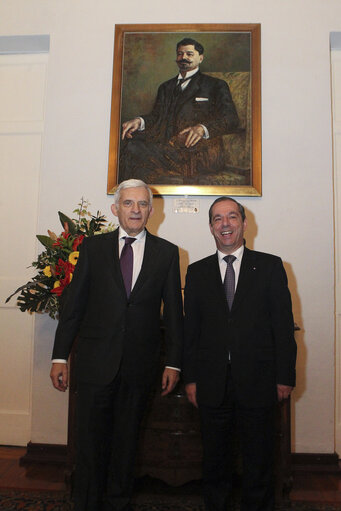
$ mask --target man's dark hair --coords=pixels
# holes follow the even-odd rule
[[[226,196],[223,196],[218,198],[211,204],[209,211],[209,222],[211,225],[212,221],[212,210],[215,204],[219,203],[220,202],[228,200],[233,202],[237,205],[243,221],[246,219],[246,216],[244,207],[238,202],[234,199],[230,197]]]
[[[204,53],[204,48],[200,43],[195,40],[191,38],[184,38],[179,42],[177,43],[176,50],[181,46],[193,45],[195,49],[196,50],[197,50],[200,55]]]

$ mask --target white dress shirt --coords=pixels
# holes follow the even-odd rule
[[[145,245],[146,237],[146,233],[145,229],[141,232],[135,236],[136,240],[131,246],[133,250],[133,265],[132,286],[132,290],[136,282],[142,267]],[[125,243],[125,237],[129,237],[127,233],[119,226],[119,256],[120,258],[123,247]],[[180,372],[179,368],[172,367],[170,366],[166,366],[167,368],[174,369]]]
[[[141,270],[143,260],[144,252],[145,247],[146,233],[145,229],[135,236],[136,240],[131,246],[133,251],[133,267],[132,284],[131,289],[133,289],[138,277]],[[125,244],[125,237],[131,237],[119,226],[119,258],[123,248]]]
[[[185,77],[184,78],[180,72],[179,73],[177,78],[178,80],[177,84],[179,81],[183,79],[186,80],[181,84],[181,88],[183,92],[187,87],[189,84],[191,80],[189,79],[192,78],[199,70],[198,66],[197,68],[187,72],[186,73]]]
[[[244,245],[240,247],[235,251],[231,253],[232,256],[233,254],[236,258],[232,264],[235,274],[235,290],[236,290],[239,277],[241,263],[244,251]],[[224,282],[227,264],[225,260],[223,258],[227,255],[222,252],[218,250],[217,249],[219,265],[221,276],[222,282]],[[228,356],[228,360],[231,361],[231,356],[229,352]]]
[[[240,270],[241,263],[244,251],[244,245],[240,246],[236,251],[231,253],[232,256],[233,254],[236,258],[233,263],[233,267],[235,274],[235,289],[236,289],[238,281]],[[223,258],[227,255],[222,252],[218,250],[217,252],[222,282],[224,282],[227,264]]]

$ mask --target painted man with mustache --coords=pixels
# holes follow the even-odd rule
[[[192,38],[185,38],[176,44],[176,62],[179,69],[178,75],[160,85],[152,112],[122,123],[122,141],[120,164],[120,180],[132,177],[143,177],[152,183],[160,182],[160,171],[167,171],[167,183],[172,173],[176,177],[188,163],[190,154],[196,152],[195,174],[219,171],[212,162],[209,154],[212,147],[219,151],[221,142],[220,137],[224,134],[235,132],[238,128],[239,120],[227,82],[200,72],[199,67],[204,57],[204,47]]]

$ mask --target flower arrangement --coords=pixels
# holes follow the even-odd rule
[[[85,237],[111,231],[116,227],[112,223],[106,224],[107,220],[98,210],[95,217],[88,210],[90,203],[82,198],[78,206],[73,212],[78,215],[76,219],[71,219],[61,212],[58,212],[59,218],[64,230],[59,236],[48,230],[48,235],[37,235],[37,238],[46,249],[38,255],[37,261],[32,262],[32,267],[36,268],[37,274],[28,282],[16,290],[11,296],[7,298],[6,303],[16,294],[20,293],[17,303],[21,311],[47,313],[54,319],[58,316],[61,304],[62,296],[72,279],[74,270],[78,260],[79,248]]]

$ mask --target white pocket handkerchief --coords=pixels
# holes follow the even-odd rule
[[[207,101],[210,99],[203,97],[197,97],[196,96],[195,101],[202,102]]]

